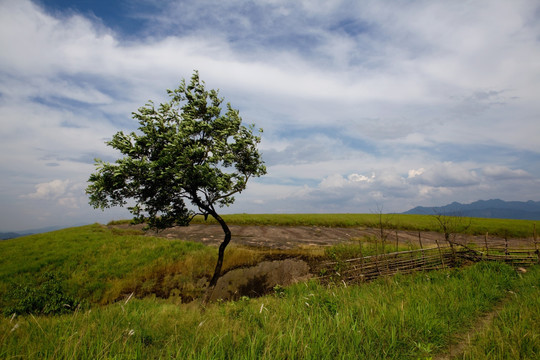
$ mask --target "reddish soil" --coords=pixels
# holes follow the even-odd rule
[[[371,228],[335,228],[308,226],[259,226],[229,225],[232,233],[232,244],[277,249],[288,249],[307,246],[327,246],[349,241],[367,236],[380,236],[380,230]],[[192,224],[186,227],[175,227],[157,233],[149,231],[147,235],[181,239],[199,242],[209,245],[219,245],[223,239],[223,231],[219,225]],[[419,246],[419,231],[401,231],[389,230],[384,232],[388,242],[395,242],[397,235],[401,244],[410,242]],[[420,238],[423,246],[435,245],[437,240],[443,246],[444,235],[436,232],[420,232]],[[485,241],[484,236],[457,235],[455,240],[460,243],[476,243],[482,246]],[[509,246],[531,246],[531,239],[509,239]],[[495,245],[504,246],[504,239],[490,236],[488,242],[490,247]],[[142,228],[142,226],[118,225],[122,228]]]

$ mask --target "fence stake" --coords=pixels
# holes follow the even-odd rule
[[[435,239],[439,252],[439,253],[441,260],[441,262],[444,269],[445,265],[441,249],[439,243],[437,239]]]
[[[379,266],[379,260],[378,247],[377,236],[374,237],[375,241],[375,264],[376,270],[381,276],[381,272]]]
[[[508,247],[508,238],[506,232],[505,233],[505,237],[504,235],[505,243],[505,255],[506,259],[504,260],[508,261],[508,254],[509,256]]]
[[[381,228],[381,233],[383,236],[381,240],[382,246],[382,256],[386,263],[386,268],[388,272],[389,270],[389,263],[388,256],[385,254],[386,250],[386,237]]]
[[[360,252],[361,262],[361,266],[360,275],[362,275],[364,272],[364,257],[362,249],[363,245],[361,240],[359,241],[360,249],[359,247]],[[362,276],[360,276],[361,277],[362,279]]]
[[[419,230],[418,235],[418,236],[420,248],[422,251],[423,266],[425,266],[425,255],[422,243],[421,237],[421,233]]]
[[[537,240],[536,223],[533,223],[533,235],[535,248],[535,252],[538,258],[538,263],[540,263],[540,253],[538,247]]]
[[[485,237],[485,245],[486,257],[490,256],[489,255],[488,240],[488,232],[486,232]]]

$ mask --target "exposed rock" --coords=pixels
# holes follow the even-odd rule
[[[236,300],[243,296],[255,297],[264,295],[272,291],[276,285],[287,286],[310,278],[309,267],[305,261],[294,259],[285,259],[287,260],[269,261],[262,262],[255,266],[247,268],[236,269],[229,272],[220,277],[210,298],[210,301],[215,301],[219,299],[228,300]]]

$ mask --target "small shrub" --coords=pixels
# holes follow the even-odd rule
[[[129,225],[133,223],[134,222],[130,219],[123,219],[119,220],[114,220],[110,221],[107,225],[109,226],[122,225]]]
[[[276,285],[275,285],[273,289],[274,291],[274,295],[279,298],[283,298],[285,295],[286,289],[282,286],[278,284]]]
[[[145,234],[143,230],[138,229],[134,229],[128,228],[129,229],[117,228],[113,228],[112,227],[111,232],[113,235],[143,235]]]
[[[58,275],[54,273],[45,273],[42,277],[41,282],[36,285],[30,285],[12,284],[12,288],[4,295],[4,303],[9,304],[4,309],[4,315],[8,316],[14,314],[20,315],[29,314],[34,314],[51,315],[68,313],[74,311],[81,303],[66,293],[63,285]]]
[[[363,251],[363,246],[362,242],[359,241],[355,242],[345,243],[341,243],[325,248],[325,255],[330,259],[336,261],[360,257],[364,256]]]

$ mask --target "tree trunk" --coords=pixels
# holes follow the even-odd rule
[[[222,267],[223,263],[225,250],[231,239],[232,235],[230,230],[226,223],[215,211],[211,211],[210,214],[221,226],[224,232],[224,241],[220,244],[218,252],[218,257],[214,273],[210,281],[205,295],[203,299],[203,304],[208,303],[211,298],[214,289],[221,274]]]

